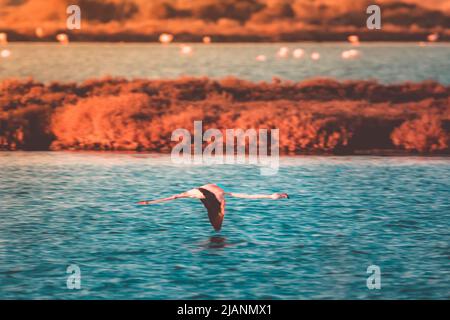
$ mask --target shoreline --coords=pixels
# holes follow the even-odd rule
[[[354,35],[358,36],[361,42],[427,42],[428,35],[434,31],[431,30],[413,31],[403,30],[395,31],[373,30],[360,30],[353,28],[344,28],[343,30],[337,31],[313,29],[300,29],[287,32],[256,32],[244,29],[235,33],[223,33],[212,31],[206,33],[211,39],[213,43],[269,43],[322,42],[348,42],[348,35]],[[139,42],[159,43],[159,37],[164,31],[141,32],[132,30],[126,30],[108,33],[100,31],[83,32],[77,30],[73,31],[61,29],[56,29],[41,37],[37,37],[33,31],[21,31],[5,28],[1,28],[2,32],[8,33],[8,42],[57,42],[56,36],[61,33],[67,34],[70,42],[121,42],[128,43]],[[203,43],[204,33],[184,31],[172,31],[174,38],[172,43]],[[441,42],[446,43],[450,42],[450,32],[440,32],[439,41],[430,43],[437,43]]]
[[[280,154],[279,158],[310,158],[314,157],[333,158],[343,158],[347,157],[358,158],[365,158],[369,157],[380,158],[418,158],[423,159],[427,158],[436,159],[450,159],[450,152],[444,153],[425,153],[411,152],[400,150],[392,150],[392,152],[382,152],[367,150],[359,153],[340,154],[326,153],[315,153],[293,154]],[[31,153],[29,154],[38,153],[66,153],[102,155],[107,154],[130,155],[145,155],[159,157],[169,157],[170,153],[155,152],[149,151],[137,151],[115,150],[100,150],[88,149],[84,150],[76,149],[73,150],[69,149],[57,150],[8,150],[0,149],[0,154],[11,153]],[[248,157],[246,154],[246,160]]]
[[[73,41],[68,44],[61,44],[57,41],[49,40],[44,41],[39,40],[24,41],[20,40],[18,41],[10,41],[6,44],[0,45],[0,47],[6,48],[9,45],[15,45],[19,44],[28,45],[37,45],[41,44],[46,45],[55,45],[62,46],[69,45],[67,46],[82,44],[88,45],[93,44],[129,45],[140,45],[171,46],[178,46],[186,44],[203,46],[226,45],[247,45],[252,46],[278,44],[280,45],[284,44],[288,45],[293,44],[338,44],[347,45],[353,48],[363,47],[369,45],[378,45],[382,44],[391,45],[421,45],[426,47],[447,46],[450,44],[450,40],[446,41],[431,42],[421,41],[398,41],[394,40],[390,41],[367,41],[361,42],[357,45],[353,45],[347,41],[340,40],[320,41],[304,40],[306,41],[281,41],[263,42],[265,41],[257,42],[237,42],[230,41],[228,42],[214,42],[207,44],[197,41],[188,42],[190,41],[175,41],[168,44],[162,44],[157,41],[107,41],[109,40],[101,41]]]
[[[214,35],[210,36],[215,40],[210,44],[219,43],[236,43],[243,44],[247,43],[251,44],[266,43],[322,43],[327,42],[348,43],[347,38],[350,33],[344,33],[346,34],[333,36],[328,34],[321,36],[294,36],[286,35],[270,37],[255,36]],[[70,43],[152,43],[159,44],[159,34],[149,35],[131,35],[127,34],[122,36],[100,35],[70,36]],[[442,37],[438,42],[428,42],[426,39],[428,34],[421,34],[419,35],[382,35],[375,37],[368,37],[360,36],[362,43],[380,43],[384,42],[389,43],[401,42],[402,43],[422,43],[429,44],[450,43],[450,35]],[[55,36],[38,39],[32,36],[20,35],[14,35],[8,39],[8,43],[59,43],[55,40]],[[184,35],[181,37],[177,37],[171,44],[196,43],[203,44],[202,36],[192,35]]]

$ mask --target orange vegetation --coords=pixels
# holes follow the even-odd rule
[[[442,122],[439,116],[426,114],[420,118],[408,121],[406,121],[399,127],[394,130],[391,136],[394,144],[404,148],[407,150],[416,150],[422,152],[430,152],[448,149],[450,142],[447,135],[442,126]]]
[[[169,152],[176,143],[171,141],[171,134],[175,129],[184,128],[193,133],[193,121],[202,120],[204,131],[210,128],[225,129],[276,128],[280,130],[280,153],[285,154],[390,154],[394,153],[449,154],[450,108],[450,87],[433,82],[411,83],[383,85],[373,81],[348,81],[340,82],[328,79],[318,79],[294,83],[276,79],[271,83],[255,83],[233,78],[214,80],[206,78],[184,78],[176,80],[129,80],[118,78],[107,78],[96,80],[88,80],[81,84],[67,83],[53,83],[46,85],[32,81],[5,80],[0,85],[0,150],[131,150],[136,151]]]

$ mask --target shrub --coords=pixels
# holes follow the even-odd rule
[[[410,151],[429,152],[442,151],[448,149],[449,135],[443,130],[441,120],[435,115],[425,115],[418,119],[405,121],[402,125],[394,130],[391,136],[393,143],[397,146]]]
[[[62,149],[83,149],[106,150],[137,150],[145,135],[149,130],[149,124],[154,115],[150,104],[150,100],[148,96],[144,94],[126,94],[118,96],[93,97],[83,100],[74,105],[69,105],[58,109],[54,114],[51,121],[51,128],[56,137],[56,141],[52,142],[51,149],[55,150]]]

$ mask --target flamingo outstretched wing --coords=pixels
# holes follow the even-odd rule
[[[225,204],[224,193],[221,188],[214,185],[206,185],[197,189],[204,195],[204,198],[200,199],[207,210],[210,223],[217,232],[221,229],[225,213]]]
[[[146,200],[137,202],[137,204],[142,205],[149,205],[158,203],[167,201],[174,200],[180,198],[184,198],[188,197],[182,194],[178,194],[176,195],[175,195],[165,198],[153,200]]]

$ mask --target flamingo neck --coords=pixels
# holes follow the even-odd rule
[[[253,199],[272,199],[272,195],[257,195],[259,194],[253,195],[246,194],[234,193],[228,193],[229,196],[238,198]]]

